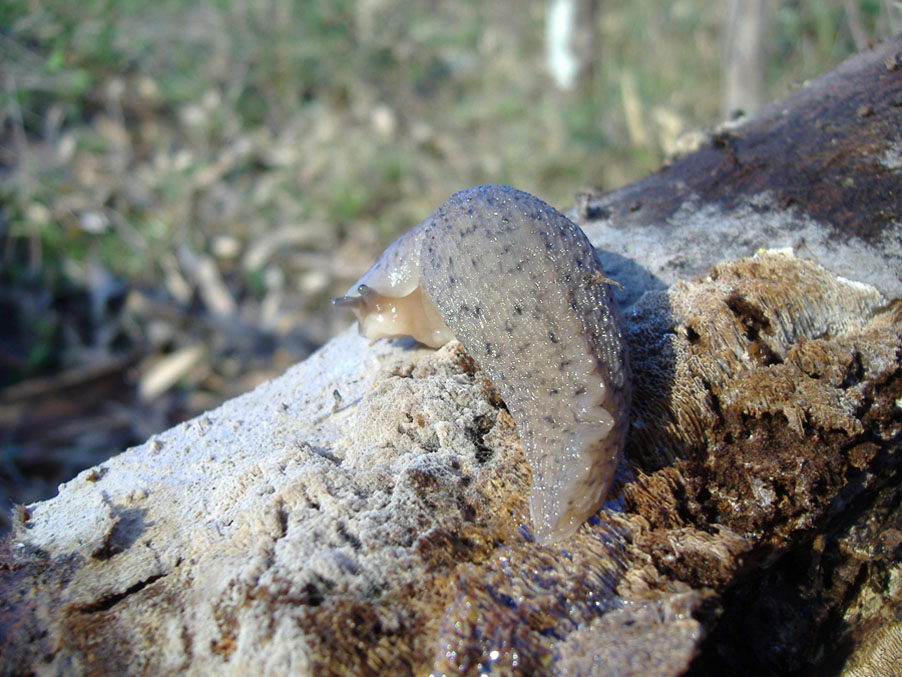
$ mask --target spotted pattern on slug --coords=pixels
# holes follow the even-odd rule
[[[600,507],[612,481],[628,429],[630,370],[619,316],[596,253],[583,232],[564,215],[532,195],[506,186],[485,185],[458,192],[424,221],[396,241],[338,304],[350,306],[359,320],[361,333],[370,338],[407,335],[434,347],[456,337],[495,386],[514,418],[532,474],[530,509],[537,541],[546,542],[568,537]]]

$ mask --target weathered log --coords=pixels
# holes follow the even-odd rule
[[[349,330],[281,377],[77,476],[53,499],[19,509],[13,534],[0,547],[0,673],[420,674],[489,671],[501,674],[676,674],[714,671],[759,674],[827,668],[876,669],[899,645],[902,425],[902,289],[899,246],[902,43],[899,37],[862,54],[700,150],[630,188],[583,202],[581,219],[594,244],[608,250],[609,273],[627,286],[628,336],[633,354],[636,393],[629,445],[611,499],[573,538],[550,547],[532,541],[526,499],[530,478],[512,420],[490,385],[455,341],[435,353],[403,340],[368,343]],[[789,245],[798,249],[755,253],[761,248]]]
[[[643,180],[603,196],[583,195],[574,217],[597,247],[605,253],[606,270],[629,289],[621,298],[627,302],[635,301],[647,287],[660,288],[705,272],[716,261],[747,256],[758,247],[791,247],[821,263],[836,274],[868,282],[890,297],[902,296],[902,188],[898,177],[902,164],[902,42],[898,36],[852,58],[783,99],[769,105],[745,123],[705,136],[699,149]]]

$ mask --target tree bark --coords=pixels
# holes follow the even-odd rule
[[[583,194],[574,216],[598,248],[608,252],[606,262],[614,278],[635,289],[660,288],[704,272],[714,261],[751,254],[759,247],[793,247],[815,258],[836,274],[869,282],[889,296],[902,296],[902,249],[902,196],[899,179],[902,155],[902,40],[899,35],[853,57],[783,99],[770,104],[741,126],[724,128],[699,140],[697,149],[642,180],[605,195]],[[621,297],[629,304],[639,296],[636,292]],[[717,239],[716,254],[708,243]]]

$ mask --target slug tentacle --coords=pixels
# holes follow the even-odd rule
[[[429,345],[440,345],[455,336],[494,384],[514,419],[532,472],[530,507],[537,541],[548,542],[569,536],[600,507],[612,481],[628,429],[630,376],[627,352],[618,313],[596,253],[583,232],[565,216],[536,197],[509,187],[486,185],[456,193],[432,215],[395,242],[352,290],[364,284],[367,290],[355,298],[351,292],[338,303],[351,306],[360,323],[361,332],[368,337],[410,335]]]
[[[348,295],[331,299],[333,305],[339,307],[346,307],[350,309],[366,309],[366,303],[360,294],[360,296],[352,296]],[[361,288],[365,288],[364,284],[358,287],[358,292],[360,292]]]

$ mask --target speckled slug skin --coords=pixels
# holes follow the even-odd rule
[[[363,334],[370,338],[407,335],[434,347],[456,337],[491,380],[514,418],[532,474],[530,506],[536,540],[544,543],[568,537],[601,506],[617,468],[628,427],[630,372],[620,319],[595,251],[580,228],[556,210],[532,195],[507,186],[483,185],[453,194],[438,210],[390,246],[376,264],[336,303],[353,307]]]

